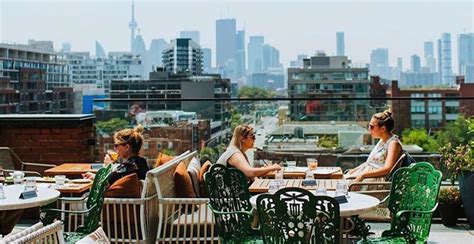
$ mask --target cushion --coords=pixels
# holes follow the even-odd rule
[[[195,192],[194,191],[191,178],[187,170],[185,162],[180,162],[176,168],[174,175],[174,180],[176,193],[177,197],[186,198],[195,198],[196,196]]]
[[[200,196],[203,197],[207,197],[207,195],[204,180],[204,175],[209,169],[212,163],[208,160],[201,166],[201,168],[199,174],[198,180],[200,187]]]
[[[201,167],[201,164],[199,160],[195,157],[193,158],[192,158],[188,166],[187,170],[191,178],[193,189],[197,197],[200,197],[201,193],[199,182],[199,175]]]
[[[140,198],[141,193],[140,192],[141,187],[141,183],[136,173],[134,173],[125,176],[119,179],[112,184],[105,193],[105,197],[114,198]]]
[[[158,167],[168,162],[174,158],[174,156],[168,155],[160,152],[158,155],[158,156],[155,162],[155,167]]]

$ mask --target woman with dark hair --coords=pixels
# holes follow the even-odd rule
[[[252,126],[244,125],[238,125],[234,130],[232,139],[227,149],[220,157],[217,162],[218,164],[222,164],[228,167],[234,167],[240,170],[245,174],[247,178],[252,180],[255,177],[263,175],[269,172],[281,169],[281,166],[277,164],[259,168],[252,167],[245,153],[249,149],[254,148],[255,136]]]
[[[345,175],[345,179],[355,178],[354,182],[360,182],[365,179],[368,181],[379,181],[384,179],[390,172],[395,165],[402,153],[402,145],[397,136],[392,133],[394,126],[394,121],[389,110],[385,110],[384,112],[374,114],[371,119],[368,125],[368,129],[373,138],[379,138],[379,141],[371,152],[366,162],[351,170]]]

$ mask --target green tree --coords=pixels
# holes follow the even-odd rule
[[[171,149],[165,149],[167,148],[163,149],[162,148],[161,153],[172,156],[175,156],[176,154],[176,152],[175,151]]]
[[[124,128],[128,127],[128,122],[125,120],[118,118],[114,118],[108,121],[100,121],[95,124],[97,125],[95,125],[98,131],[104,133],[111,133]]]
[[[332,136],[328,136],[324,135],[324,136],[319,137],[318,144],[319,142],[319,146],[326,148],[331,148],[331,149],[335,147],[337,148],[338,146],[338,141],[337,137]]]
[[[235,128],[239,125],[243,123],[241,114],[235,110],[233,109],[229,112],[231,112],[231,131],[233,132]]]
[[[474,128],[474,117],[468,118],[467,119],[464,115],[460,115],[456,121],[448,123],[444,126],[442,130],[438,131],[435,136],[438,143],[441,146],[447,145],[449,142],[454,148],[460,145],[464,145],[471,144],[474,139],[474,134],[472,128]]]
[[[202,148],[199,154],[200,154],[200,159],[202,164],[204,162],[207,160],[212,161],[210,162],[215,163],[217,160],[217,155],[218,155],[215,150],[215,149],[209,147],[205,147],[203,148]]]
[[[243,98],[268,98],[275,97],[275,93],[257,87],[253,87],[245,86],[241,88],[238,93],[238,97]]]
[[[439,146],[435,138],[431,137],[427,134],[426,130],[421,128],[422,129],[407,129],[402,132],[402,143],[405,144],[415,144],[423,148],[423,150],[429,152],[433,152],[438,150]]]

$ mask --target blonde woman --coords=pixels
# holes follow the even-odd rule
[[[109,177],[109,184],[111,185],[119,179],[127,175],[136,173],[139,179],[145,180],[146,173],[149,169],[146,160],[138,154],[141,148],[143,141],[142,133],[144,130],[143,126],[139,125],[133,129],[124,129],[119,131],[114,134],[114,147],[118,154],[118,157],[123,160],[118,160],[119,163],[114,168]],[[104,164],[113,163],[113,161],[107,153],[104,159]],[[95,174],[89,172],[82,175],[85,178],[94,179]]]
[[[360,182],[366,179],[369,181],[381,181],[387,176],[395,165],[402,153],[402,145],[397,136],[392,133],[394,126],[394,121],[389,110],[383,112],[374,114],[371,119],[368,125],[368,129],[373,138],[379,138],[379,141],[371,152],[366,162],[351,170],[345,175],[345,178],[355,178],[354,182]]]
[[[282,169],[280,165],[276,164],[260,168],[255,168],[251,166],[245,152],[249,149],[253,148],[255,140],[255,135],[252,127],[245,125],[238,125],[234,130],[232,139],[227,149],[220,157],[216,163],[230,167],[234,167],[240,170],[245,174],[247,178],[253,180],[255,177],[263,175],[269,172]]]

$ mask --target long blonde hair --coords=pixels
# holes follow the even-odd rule
[[[141,148],[143,142],[143,138],[142,133],[144,131],[144,127],[140,124],[135,127],[136,128],[130,129],[124,129],[119,131],[114,134],[114,140],[119,143],[123,144],[127,144],[130,145],[131,149],[134,154],[138,154]]]
[[[253,132],[253,128],[247,125],[238,125],[234,130],[232,139],[229,145],[229,146],[233,146],[239,148],[243,153],[242,148],[242,143],[241,138],[251,135]]]

